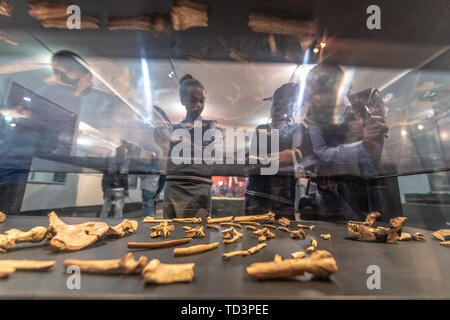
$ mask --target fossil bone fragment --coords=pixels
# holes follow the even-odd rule
[[[194,263],[180,264],[166,264],[162,263],[157,259],[152,259],[147,265],[142,272],[142,275],[146,282],[149,283],[164,284],[178,282],[191,282],[194,276],[194,269],[195,265]]]
[[[239,224],[244,225],[250,225],[258,227],[262,225],[261,224],[257,222],[247,221],[241,221],[243,222],[239,222]]]
[[[299,251],[291,253],[292,258],[295,259],[301,259],[305,258],[305,252],[301,251]]]
[[[159,224],[159,225],[151,227],[151,232],[150,237],[154,238],[157,237],[161,236],[165,238],[170,236],[170,234],[174,229],[174,225],[168,225],[168,222],[163,222]]]
[[[108,231],[107,232],[107,236],[123,237],[127,231],[129,233],[133,233],[137,230],[138,224],[138,222],[134,220],[130,220],[126,219],[114,227],[110,227]]]
[[[443,241],[449,241],[450,239],[450,229],[441,229],[432,233],[432,237],[433,236],[437,239]]]
[[[402,241],[407,241],[411,240],[420,241],[424,241],[425,239],[425,238],[424,234],[418,232],[413,234],[408,233],[404,232],[402,232],[400,238],[397,240]]]
[[[220,229],[220,226],[219,225],[211,224],[207,224],[207,228],[218,230]]]
[[[185,229],[185,237],[188,238],[201,237],[205,237],[204,228],[203,226],[200,226],[192,228],[190,227],[186,226],[182,229]]]
[[[305,239],[306,237],[306,235],[303,229],[298,229],[300,230],[293,231],[289,231],[290,235],[290,238],[295,239],[300,239],[298,240]]]
[[[6,215],[2,212],[0,210],[0,223],[6,220]]]
[[[65,223],[57,216],[55,212],[51,212],[49,215],[49,224],[47,236],[50,240],[50,245],[60,250],[67,250],[72,251],[81,249],[87,247],[108,234],[112,236],[123,236],[124,232],[135,232],[136,221],[125,220],[121,223],[113,227],[108,226],[105,222],[90,222],[74,225],[69,225]]]
[[[378,217],[379,217],[382,215],[378,212],[372,212],[368,214],[367,215],[365,219],[366,224],[367,223],[369,227],[373,227]]]
[[[202,218],[201,217],[197,218],[193,217],[195,218],[173,218],[172,220],[173,222],[184,223],[192,223],[197,224],[202,222]]]
[[[208,27],[208,19],[207,6],[202,4],[195,3],[190,1],[181,0],[174,3],[170,13],[173,29],[177,31],[195,27]]]
[[[276,230],[277,228],[278,230],[278,227],[274,225],[268,224],[263,224],[262,226],[264,229],[264,227]]]
[[[142,221],[144,223],[159,223],[168,222],[172,222],[172,219],[154,219],[154,217],[150,217],[149,216],[145,217]]]
[[[235,223],[248,222],[275,222],[275,215],[273,212],[269,212],[269,213],[261,215],[252,215],[235,217],[234,220]]]
[[[439,245],[446,246],[450,246],[450,241],[444,241],[439,243],[441,244]]]
[[[223,242],[225,244],[230,244],[235,242],[240,238],[243,236],[243,235],[235,230],[234,227],[229,227],[231,228],[222,231],[222,238],[224,239]]]
[[[220,218],[212,218],[208,216],[206,219],[206,221],[208,224],[212,223],[216,223],[231,222],[233,220],[233,216],[224,217]]]
[[[250,277],[264,280],[267,279],[275,279],[292,277],[298,275],[302,275],[306,272],[312,274],[317,277],[323,278],[327,278],[337,271],[338,268],[335,260],[329,252],[324,250],[320,250],[313,253],[310,257],[301,259],[287,259],[279,261],[275,261],[255,263],[247,267],[246,269]]]
[[[234,256],[241,255],[241,256],[245,256],[253,254],[257,252],[266,246],[266,243],[261,243],[256,246],[252,247],[247,250],[241,251],[234,251],[226,253],[225,252],[222,256],[224,260],[227,260]]]
[[[283,231],[289,233],[292,231],[288,229],[290,228],[288,228],[283,226],[279,226],[278,229],[278,230]]]
[[[321,234],[320,237],[326,240],[330,240],[331,239],[331,235],[329,234]]]
[[[407,217],[399,217],[391,219],[389,228],[383,227],[376,227],[376,228],[369,226],[372,222],[374,217],[378,217],[377,213],[371,213],[372,216],[370,218],[366,218],[366,222],[358,222],[348,221],[348,232],[351,238],[356,240],[365,241],[383,242],[390,243],[394,243],[399,240],[402,232],[402,228]]]
[[[11,3],[7,1],[0,1],[0,15],[6,16],[10,17],[11,16],[13,11],[13,7]]]
[[[256,231],[257,229],[257,227],[252,225],[245,225],[245,227],[246,229]]]
[[[313,238],[311,238],[311,246],[306,249],[306,252],[310,255],[314,252],[318,245],[317,240],[316,240]]]
[[[24,232],[18,229],[11,229],[6,231],[0,235],[0,252],[6,252],[11,249],[15,247],[17,243],[29,242],[34,243],[40,242],[44,240],[47,234],[47,228],[40,226],[32,228],[28,231]]]
[[[298,228],[302,229],[306,229],[313,230],[315,227],[315,225],[308,225],[310,226],[306,225],[298,224]]]
[[[242,225],[237,223],[236,223],[223,222],[219,224],[222,226],[233,227],[242,228]]]
[[[281,255],[276,254],[274,257],[274,260],[272,261],[277,262],[281,262],[283,260],[281,256]]]
[[[219,242],[213,242],[215,243],[207,244],[202,244],[188,247],[184,248],[174,248],[173,252],[175,256],[184,256],[191,255],[211,250],[219,247]]]
[[[137,261],[131,253],[129,253],[126,256],[120,259],[104,260],[79,260],[69,259],[64,261],[65,268],[71,265],[75,265],[79,267],[81,271],[86,273],[109,274],[140,274],[144,268],[147,264],[148,260],[146,256],[141,256]]]
[[[191,241],[191,238],[183,238],[185,239],[180,239],[164,241],[147,243],[137,242],[128,242],[128,248],[133,249],[155,249],[169,247],[183,244]]]
[[[12,273],[16,271],[46,271],[50,269],[55,265],[55,261],[51,261],[29,260],[0,260],[0,278],[5,277]]]
[[[270,231],[266,228],[264,228],[253,232],[256,236],[259,242],[261,242],[266,241],[266,240],[275,238],[275,234]]]
[[[291,220],[287,218],[283,217],[279,219],[278,218],[278,223],[285,227],[287,227],[291,224]]]

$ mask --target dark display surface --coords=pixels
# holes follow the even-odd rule
[[[173,248],[150,250],[129,250],[126,245],[128,241],[147,242],[162,241],[149,238],[150,227],[156,224],[140,223],[136,233],[117,240],[105,239],[84,250],[72,252],[55,252],[45,241],[38,244],[18,244],[16,248],[7,253],[0,253],[0,259],[56,260],[55,268],[48,272],[29,272],[19,271],[0,281],[0,298],[51,298],[62,299],[81,298],[96,299],[107,298],[130,299],[275,299],[384,298],[450,298],[450,281],[446,280],[450,271],[450,249],[439,245],[439,241],[432,238],[431,232],[407,227],[406,232],[423,232],[427,240],[423,242],[400,242],[396,244],[368,243],[347,240],[347,225],[317,222],[314,231],[305,230],[308,236],[305,240],[291,240],[284,231],[275,230],[277,237],[266,242],[267,246],[257,253],[246,257],[236,256],[227,261],[222,260],[222,253],[237,250],[245,250],[259,243],[250,230],[242,229],[243,238],[234,244],[224,245],[219,231],[206,229],[206,238],[193,239],[189,245],[208,243],[220,241],[219,248],[200,254],[183,257],[173,257]],[[66,273],[63,264],[64,259],[116,259],[124,256],[131,251],[136,258],[143,254],[150,259],[156,258],[165,263],[196,263],[194,282],[163,285],[146,285],[143,278],[137,275],[105,275],[81,274],[81,290],[68,290],[66,284],[70,274]],[[259,281],[251,279],[245,269],[249,264],[273,260],[275,254],[279,254],[285,259],[290,258],[290,253],[305,250],[310,244],[310,235],[318,240],[318,249],[329,250],[336,260],[339,269],[328,282],[310,280],[308,275],[291,280]],[[48,226],[48,217],[9,217],[0,226],[0,233],[14,227],[26,231],[35,226]],[[379,265],[381,273],[381,289],[367,289],[367,280],[371,275],[366,272],[369,265]],[[63,217],[65,223],[76,224],[91,221],[104,221],[111,225],[119,223],[119,219],[71,218]],[[175,223],[175,230],[168,240],[184,237],[183,224]],[[321,239],[320,234],[332,234],[331,241]]]

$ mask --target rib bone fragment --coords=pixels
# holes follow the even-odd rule
[[[197,218],[193,217],[195,218],[173,218],[172,220],[173,222],[184,223],[195,223],[195,224],[203,222],[201,217]]]
[[[213,242],[215,243],[207,244],[202,244],[188,247],[184,248],[177,248],[173,250],[175,256],[185,256],[199,253],[211,250],[219,247],[219,242]]]
[[[120,259],[104,260],[79,260],[69,259],[64,261],[65,269],[71,265],[75,265],[79,267],[81,271],[86,273],[109,274],[140,274],[146,265],[148,261],[147,257],[142,256],[137,260],[135,260],[133,255],[129,252],[126,256]]]
[[[224,260],[227,260],[232,257],[238,255],[245,256],[253,254],[257,252],[266,246],[266,243],[261,243],[256,246],[252,247],[247,250],[241,251],[234,251],[226,253],[225,252],[222,256]]]
[[[0,223],[6,220],[6,215],[2,212],[0,210]]]
[[[275,215],[273,212],[269,212],[269,213],[261,215],[255,215],[243,216],[235,217],[234,220],[235,223],[248,222],[258,222],[256,221],[263,222],[275,222]]]
[[[183,238],[185,239],[180,239],[164,241],[147,243],[137,242],[128,242],[128,248],[131,249],[153,249],[164,248],[179,245],[184,244],[191,241],[191,238]]]
[[[266,241],[266,240],[275,238],[275,234],[270,231],[266,228],[264,228],[253,232],[256,236],[259,242],[261,242]]]
[[[337,271],[338,268],[335,260],[329,252],[324,250],[320,250],[313,253],[310,257],[302,259],[289,259],[278,261],[255,263],[246,268],[248,273],[252,278],[263,279],[275,279],[291,277],[304,274],[306,272],[313,274],[315,276],[322,278],[327,278]]]
[[[170,14],[172,23],[173,29],[177,31],[195,27],[208,27],[208,19],[207,6],[202,4],[198,4],[190,1],[182,0],[173,4]]]
[[[145,217],[142,221],[144,223],[159,223],[168,222],[172,222],[172,219],[154,219],[154,217],[150,217],[149,216]]]
[[[146,282],[149,283],[164,284],[178,282],[191,282],[194,276],[194,269],[195,265],[194,263],[180,264],[165,264],[161,263],[158,259],[152,259],[147,265],[142,272],[142,275]]]

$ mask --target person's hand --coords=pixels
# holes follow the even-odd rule
[[[363,130],[363,146],[365,150],[371,153],[376,151],[382,144],[384,137],[388,130],[388,128],[383,118],[378,116],[373,116],[369,118]]]
[[[127,198],[129,195],[129,191],[128,190],[124,190],[124,194]]]

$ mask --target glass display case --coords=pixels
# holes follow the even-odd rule
[[[450,282],[445,280],[450,266],[450,58],[448,22],[436,12],[450,9],[445,0],[403,8],[386,0],[371,9],[364,1],[329,2],[281,1],[232,1],[233,6],[219,1],[107,1],[39,2],[41,1],[0,1],[0,279],[0,298],[133,299],[273,299],[450,298]],[[401,18],[416,17],[422,27],[413,32],[387,13],[396,11]],[[378,9],[383,16],[381,30],[376,27]],[[71,284],[68,277],[79,275]]]

